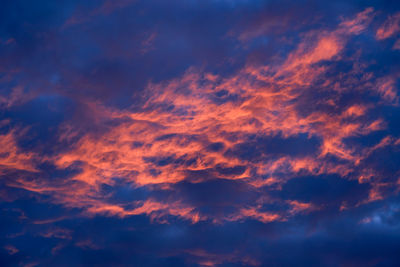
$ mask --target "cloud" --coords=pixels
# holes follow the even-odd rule
[[[8,265],[89,265],[192,266],[335,265],[394,265],[399,259],[393,246],[398,240],[399,145],[398,76],[399,71],[395,46],[396,14],[376,3],[372,8],[356,1],[322,4],[315,0],[293,4],[271,1],[198,1],[159,3],[136,1],[111,2],[61,3],[59,9],[44,0],[43,5],[55,15],[42,16],[40,7],[22,16],[18,27],[0,27],[0,94],[0,209],[3,215],[0,224],[1,245],[0,260]],[[11,11],[19,8],[6,6]]]
[[[395,13],[387,18],[385,22],[380,26],[376,32],[376,38],[379,40],[383,40],[393,36],[393,35],[397,34],[400,30],[400,13]]]
[[[369,24],[373,10],[369,8],[349,20],[344,20],[334,30],[313,30],[305,34],[298,46],[278,65],[253,66],[247,65],[235,74],[227,77],[203,72],[199,69],[191,68],[181,77],[165,82],[149,84],[146,90],[146,102],[136,111],[112,109],[95,102],[88,102],[93,116],[99,122],[111,122],[100,134],[88,132],[71,145],[70,149],[45,159],[59,169],[70,169],[75,171],[65,181],[52,183],[42,180],[19,181],[20,185],[13,185],[32,191],[51,195],[55,202],[73,208],[82,208],[87,215],[99,214],[122,217],[143,214],[156,218],[173,215],[195,222],[204,219],[218,221],[252,218],[263,222],[281,220],[293,214],[296,207],[292,208],[283,202],[281,214],[259,211],[256,205],[238,207],[224,219],[199,211],[196,205],[172,201],[162,204],[151,199],[141,200],[132,208],[126,203],[109,203],[102,199],[108,195],[101,190],[101,185],[116,186],[116,177],[135,187],[153,187],[162,190],[170,189],[175,184],[185,181],[199,185],[212,177],[216,179],[241,180],[254,186],[260,186],[271,183],[282,186],[291,178],[306,173],[311,175],[336,174],[346,176],[351,173],[357,179],[358,165],[365,156],[344,143],[343,139],[358,135],[367,135],[384,127],[381,119],[364,119],[369,105],[357,104],[337,107],[335,112],[313,109],[305,115],[298,111],[298,106],[311,103],[301,103],[303,96],[314,90],[321,79],[326,79],[322,88],[332,95],[339,94],[345,89],[331,87],[337,76],[329,77],[329,62],[343,60],[343,51],[350,37],[361,34]],[[397,93],[386,88],[394,85],[388,81],[378,83],[378,90],[384,100],[394,101]],[[73,127],[69,132],[72,137],[62,136],[62,140],[72,140],[75,135]],[[335,107],[335,99],[324,99],[327,106]],[[227,94],[238,96],[233,98],[226,98]],[[67,184],[75,190],[65,190]],[[359,202],[365,201],[360,195]],[[224,102],[215,100],[225,98]]]

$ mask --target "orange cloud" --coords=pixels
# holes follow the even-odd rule
[[[7,246],[4,246],[5,251],[6,250],[8,254],[12,255],[18,253],[19,251],[15,246],[9,245],[5,245]]]
[[[228,254],[219,254],[208,252],[202,249],[193,249],[189,250],[186,250],[183,252],[190,255],[191,262],[194,262],[200,266],[217,266],[226,262],[232,263],[233,262],[238,262],[246,265],[247,266],[257,266],[262,265],[258,261],[247,256],[243,257],[239,256],[238,250],[232,253]]]
[[[8,170],[22,170],[31,172],[35,172],[36,170],[33,163],[34,155],[33,153],[25,152],[20,151],[16,142],[16,135],[15,131],[11,131],[6,134],[0,135],[0,145],[1,149],[0,156],[1,161],[0,162],[0,174],[2,174]]]
[[[376,33],[376,37],[379,41],[380,40],[386,39],[396,34],[400,31],[400,12],[388,17],[386,21],[383,23],[381,27],[379,27]]]
[[[58,184],[39,180],[17,179],[14,185],[35,192],[53,195],[55,201],[71,208],[82,208],[84,214],[91,216],[98,214],[123,217],[143,214],[162,223],[169,214],[195,223],[205,219],[217,222],[250,218],[264,222],[281,221],[302,212],[310,212],[316,208],[310,204],[291,201],[288,208],[279,214],[262,211],[258,205],[242,207],[224,218],[211,217],[198,211],[196,207],[170,200],[163,203],[150,199],[133,203],[134,208],[125,205],[107,203],[101,185],[115,186],[115,177],[138,187],[144,186],[166,189],[179,182],[186,181],[197,183],[213,178],[220,179],[240,180],[256,188],[268,185],[279,186],[300,173],[313,174],[339,174],[344,176],[352,172],[367,154],[343,142],[346,138],[365,135],[383,128],[384,124],[381,119],[370,120],[360,120],[370,110],[368,105],[354,104],[341,108],[337,107],[333,96],[318,103],[336,111],[332,112],[314,108],[308,113],[302,113],[299,108],[301,98],[318,90],[339,93],[347,89],[338,85],[337,79],[330,79],[327,74],[329,66],[325,62],[339,60],[350,36],[360,34],[368,25],[373,15],[373,9],[367,9],[351,20],[343,21],[336,29],[315,31],[306,34],[296,49],[278,64],[263,66],[247,65],[234,76],[224,77],[191,68],[181,77],[160,83],[150,83],[146,89],[147,101],[140,110],[116,110],[97,103],[86,103],[94,113],[96,121],[116,121],[115,125],[100,133],[87,133],[67,151],[46,159],[62,169],[79,167],[80,172]],[[296,156],[280,154],[260,162],[233,156],[228,153],[251,136],[279,136],[283,138],[296,137],[303,134],[321,141],[314,155],[304,155]],[[34,171],[34,167],[28,164],[32,156],[18,152],[10,136],[0,136],[0,141],[9,151],[4,162],[7,167]],[[379,83],[378,91],[383,100],[393,101],[398,98],[389,79]],[[61,136],[60,140],[71,140],[77,136],[72,126],[66,126],[67,131]],[[335,155],[339,160],[333,163],[326,159]],[[372,76],[364,75],[363,79],[372,84]],[[208,149],[213,144],[220,144],[220,149]],[[201,173],[193,178],[190,173]],[[325,83],[316,85],[322,78]],[[233,101],[228,96],[236,96]]]

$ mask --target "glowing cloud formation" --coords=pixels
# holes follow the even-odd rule
[[[0,206],[2,214],[0,266],[399,266],[400,260],[397,245],[400,241],[400,119],[399,96],[400,72],[400,5],[389,1],[335,1],[331,3],[316,1],[154,1],[43,1],[38,2],[20,1],[4,4],[0,27]]]

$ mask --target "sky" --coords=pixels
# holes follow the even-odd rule
[[[117,0],[59,0],[5,0],[0,4],[0,266],[361,266],[400,266],[400,2],[385,0],[339,0],[335,1],[299,0]]]

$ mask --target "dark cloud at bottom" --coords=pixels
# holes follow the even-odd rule
[[[182,221],[173,220],[168,224],[153,224],[144,216],[136,216],[124,219],[102,217],[90,218],[73,218],[51,223],[50,227],[45,224],[20,225],[15,215],[19,213],[12,206],[24,207],[24,203],[17,203],[13,205],[2,205],[3,212],[2,221],[2,237],[15,235],[2,252],[0,258],[3,266],[18,266],[21,262],[38,263],[42,266],[126,266],[130,265],[141,266],[196,266],[200,263],[216,264],[220,266],[246,266],[257,264],[268,266],[355,266],[396,266],[399,259],[397,244],[400,240],[398,219],[400,212],[390,215],[395,224],[378,222],[367,225],[354,224],[355,213],[363,214],[362,210],[347,214],[327,215],[320,214],[321,218],[295,218],[292,222],[264,224],[256,221],[233,222],[222,225],[216,225],[206,222],[189,225]],[[29,209],[46,210],[50,208],[45,204],[37,204],[30,198],[25,205],[29,205]],[[18,252],[12,253],[12,247],[18,247]],[[390,220],[388,217],[379,220]]]

